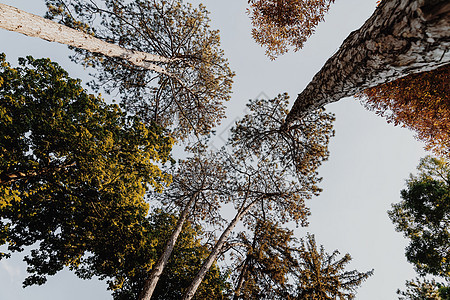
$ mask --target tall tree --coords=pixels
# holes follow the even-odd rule
[[[80,49],[75,49],[77,54],[72,58],[79,63],[94,66],[96,80],[91,86],[95,88],[101,87],[108,92],[119,92],[122,99],[122,106],[129,112],[138,114],[145,118],[173,131],[174,136],[181,139],[192,133],[199,134],[209,134],[211,129],[224,117],[224,107],[223,102],[229,100],[233,74],[229,68],[223,52],[220,48],[220,38],[217,30],[210,29],[208,13],[204,6],[194,7],[179,0],[173,1],[150,0],[146,1],[107,0],[103,1],[77,0],[73,1],[57,0],[46,0],[48,7],[47,17],[67,26],[95,35],[99,39],[113,43],[128,49],[155,54],[170,59],[170,63],[165,64],[165,70],[173,76],[154,72],[134,65],[119,58],[105,56]]]
[[[318,185],[317,169],[328,156],[327,146],[330,138],[333,134],[332,126],[333,116],[320,110],[301,120],[287,130],[279,129],[287,113],[288,97],[285,93],[271,100],[261,99],[253,101],[249,104],[250,113],[236,124],[229,142],[232,148],[231,155],[224,155],[225,159],[223,165],[228,174],[227,189],[232,192],[230,198],[236,209],[236,214],[221,233],[207,258],[184,295],[183,299],[187,300],[192,298],[206,273],[211,266],[221,254],[224,246],[239,221],[250,222],[256,217],[264,216],[268,218],[282,222],[294,221],[300,224],[305,224],[309,212],[305,205],[305,200],[309,199],[320,192]]]
[[[448,35],[450,28],[450,6],[446,0],[383,0],[372,15],[360,29],[351,33],[344,41],[337,52],[330,58],[307,86],[298,96],[287,118],[285,127],[289,125],[293,120],[303,117],[310,111],[347,96],[352,96],[364,90],[399,78],[405,75],[429,71],[449,63],[450,57]]]
[[[361,273],[355,270],[349,271],[344,271],[344,267],[351,261],[351,255],[345,254],[342,258],[336,259],[339,252],[336,250],[331,254],[326,253],[323,246],[317,247],[314,236],[309,234],[306,239],[301,240],[300,248],[297,253],[300,266],[298,270],[297,281],[296,299],[306,299],[310,300],[321,299],[354,299],[356,288],[374,272],[372,271]]]
[[[168,207],[175,207],[180,211],[178,220],[170,236],[166,239],[166,243],[164,249],[155,265],[152,267],[151,271],[142,288],[139,299],[151,299],[165,268],[168,263],[179,236],[182,232],[184,224],[189,220],[199,224],[198,220],[205,221],[210,225],[216,225],[221,222],[219,210],[221,206],[229,201],[229,197],[230,191],[227,190],[227,174],[222,166],[221,153],[208,153],[204,152],[198,155],[179,162],[178,170],[174,174],[173,182],[161,195],[155,195],[160,201]]]
[[[47,59],[19,59],[19,67],[13,68],[5,60],[5,55],[0,55],[0,183],[0,241],[7,246],[8,252],[16,252],[33,245],[34,249],[25,259],[29,266],[28,270],[32,275],[25,280],[25,285],[44,283],[47,275],[52,275],[66,266],[74,269],[83,261],[85,252],[103,251],[105,243],[110,238],[116,238],[117,248],[126,247],[125,241],[145,235],[142,225],[148,212],[149,205],[143,199],[148,190],[161,191],[171,180],[169,175],[161,171],[158,165],[168,160],[173,141],[157,126],[146,126],[136,118],[127,116],[115,105],[107,105],[101,98],[85,93],[78,80],[71,79],[61,67]],[[2,253],[0,257],[9,256],[11,253]],[[119,250],[114,258],[120,260]]]
[[[448,161],[428,156],[422,160],[418,168],[419,174],[415,176],[411,175],[410,179],[407,182],[407,189],[401,191],[402,202],[393,205],[389,215],[396,227],[396,230],[402,232],[410,240],[410,244],[406,247],[406,256],[409,262],[413,263],[416,270],[421,275],[431,274],[449,279],[450,277],[450,166]]]
[[[388,83],[383,84],[363,91],[359,96],[362,101],[364,106],[382,116],[386,117],[387,121],[410,129],[416,132],[418,139],[426,142],[426,150],[433,150],[434,154],[450,157],[450,64],[431,71],[409,75]]]
[[[91,52],[100,53],[107,56],[117,57],[128,60],[130,63],[143,68],[165,74],[170,75],[164,68],[154,63],[156,62],[165,63],[170,63],[173,59],[168,58],[153,54],[132,50],[110,43],[101,40],[91,35],[54,22],[33,14],[28,13],[11,6],[0,3],[0,28],[19,33],[32,37],[37,37],[52,42],[56,42],[83,49]]]
[[[196,10],[190,5],[183,5],[181,0],[169,2],[160,0],[140,1],[111,0],[98,2],[85,0],[68,1],[58,0],[47,0],[48,9],[47,18],[58,20],[60,24],[25,12],[4,4],[0,4],[0,28],[18,32],[69,45],[78,52],[73,60],[98,68],[97,79],[91,86],[95,88],[103,88],[108,92],[119,91],[123,99],[122,105],[130,112],[144,115],[149,123],[153,121],[165,128],[172,128],[175,137],[183,139],[190,134],[209,134],[211,129],[225,116],[223,102],[229,100],[233,75],[220,47],[218,31],[209,29],[209,20],[205,7],[201,6]]]
[[[317,247],[314,236],[309,234],[299,242],[292,236],[292,232],[268,221],[258,221],[252,239],[241,233],[240,241],[246,250],[246,255],[242,258],[234,299],[315,299],[319,300],[332,299],[353,299],[356,293],[356,289],[371,275],[372,271],[362,273],[355,270],[346,272],[345,267],[351,260],[350,254],[346,254],[341,258],[336,258],[339,253],[336,249],[331,255],[325,251],[323,246]]]
[[[294,51],[300,50],[307,39],[312,35],[317,24],[324,19],[324,15],[328,10],[330,5],[335,0],[248,0],[250,7],[248,11],[253,25],[252,31],[252,35],[256,42],[266,48],[266,55],[273,60],[278,56],[288,52],[290,46],[294,47]]]
[[[138,299],[150,271],[164,250],[164,241],[169,238],[178,221],[174,215],[166,212],[157,210],[152,212],[143,224],[145,231],[144,238],[136,238],[125,240],[121,242],[113,238],[106,240],[103,250],[92,254],[86,262],[80,267],[78,272],[89,278],[95,275],[108,280],[110,288],[113,292],[114,300]],[[185,222],[177,243],[167,264],[165,272],[161,275],[158,285],[154,291],[152,299],[166,300],[171,299],[175,300],[181,298],[184,291],[199,268],[202,260],[206,258],[209,252],[208,247],[202,240],[203,232],[199,226],[188,221]],[[213,265],[207,274],[199,289],[196,299],[226,299],[228,287],[225,273],[221,271],[217,265]],[[120,248],[124,244],[127,248]]]

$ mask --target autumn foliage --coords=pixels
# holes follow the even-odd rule
[[[363,105],[368,109],[374,111],[379,115],[384,116],[388,122],[408,128],[416,132],[417,139],[426,142],[426,150],[431,150],[438,155],[445,156],[450,155],[450,94],[449,75],[450,65],[446,65],[435,70],[422,73],[409,75],[400,79],[372,88],[366,90],[358,97],[363,100]]]
[[[250,7],[248,10],[253,26],[252,35],[257,43],[266,48],[266,55],[274,60],[277,56],[287,53],[290,47],[294,47],[294,51],[301,49],[307,38],[313,34],[315,28],[319,22],[323,20],[325,14],[328,10],[330,5],[335,0],[248,0]]]

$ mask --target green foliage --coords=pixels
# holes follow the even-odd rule
[[[246,254],[242,258],[238,259],[238,266],[239,274],[235,274],[236,287],[235,290],[235,299],[285,299],[293,287],[289,283],[290,272],[297,266],[296,262],[292,255],[293,241],[292,232],[268,221],[265,222],[258,220],[255,225],[252,238],[243,233],[238,234],[238,240],[240,244],[244,245]]]
[[[47,275],[52,275],[67,266],[74,270],[83,264],[86,253],[109,253],[111,262],[104,262],[104,268],[115,268],[115,263],[120,262],[123,254],[132,247],[127,241],[142,240],[147,234],[143,227],[148,211],[148,205],[144,200],[145,193],[150,190],[161,191],[171,180],[170,176],[161,171],[156,163],[163,163],[168,159],[173,141],[156,126],[145,126],[135,118],[127,118],[116,105],[106,105],[101,98],[85,93],[78,80],[71,79],[61,67],[47,59],[20,59],[18,68],[11,68],[2,54],[0,70],[0,175],[0,242],[6,244],[10,252],[21,251],[27,246],[33,246],[31,254],[25,257],[31,275],[24,282],[24,286],[45,283]]]
[[[373,270],[365,273],[361,273],[356,270],[348,271],[343,270],[351,260],[349,253],[338,259],[339,251],[335,250],[330,254],[326,253],[323,246],[317,247],[314,236],[308,234],[307,239],[302,239],[296,257],[299,262],[299,266],[297,276],[297,289],[295,299],[315,300],[338,299],[353,299],[355,296],[356,289],[364,281],[373,274]]]
[[[372,275],[373,271],[362,273],[355,270],[346,271],[345,267],[351,260],[349,253],[340,258],[336,258],[339,253],[336,249],[332,254],[326,253],[323,246],[317,247],[314,236],[309,234],[298,242],[293,236],[293,232],[283,228],[269,221],[257,221],[253,238],[249,239],[245,234],[240,234],[238,242],[246,248],[246,255],[239,261],[240,274],[236,278],[235,299],[309,299],[313,300],[340,299],[353,299],[357,289],[368,277]]]
[[[174,215],[160,211],[155,211],[146,221],[145,226],[148,236],[144,239],[134,239],[125,241],[131,250],[119,253],[127,253],[120,262],[112,261],[114,268],[104,268],[105,263],[110,262],[117,249],[112,238],[105,248],[111,247],[111,253],[107,253],[93,257],[84,269],[89,276],[97,275],[103,278],[110,278],[110,288],[114,290],[113,295],[115,300],[137,299],[151,268],[163,251],[164,244],[174,229],[177,220]],[[202,244],[200,239],[202,232],[199,226],[194,226],[191,222],[186,222],[176,244],[171,257],[160,279],[153,295],[152,299],[180,299],[184,291],[208,254],[208,248]],[[196,299],[225,299],[227,288],[226,275],[221,273],[218,267],[214,265],[207,274],[198,291]]]
[[[417,278],[414,280],[406,281],[406,290],[404,291],[398,290],[396,294],[400,295],[399,299],[402,300],[450,300],[449,288],[442,284],[443,283],[438,283],[434,280],[421,280]]]
[[[393,205],[389,215],[396,227],[397,231],[403,232],[404,236],[410,240],[410,244],[406,247],[406,256],[409,262],[413,263],[416,269],[420,275],[432,274],[446,278],[450,278],[450,235],[449,231],[450,225],[450,166],[448,161],[427,156],[421,162],[418,168],[419,174],[415,176],[411,175],[409,180],[407,180],[407,189],[401,191],[402,202]]]
[[[137,113],[147,120],[156,122],[163,127],[172,129],[176,137],[183,138],[191,133],[209,134],[211,130],[224,116],[224,107],[223,102],[229,100],[233,75],[221,49],[218,31],[210,29],[208,13],[203,5],[195,9],[189,4],[183,4],[181,0],[171,1],[154,0],[150,1],[135,0],[131,1],[119,0],[91,1],[85,0],[66,1],[57,0],[46,0],[49,9],[46,16],[71,27],[90,33],[103,40],[126,48],[167,57],[171,61],[164,64],[164,68],[174,76],[160,74],[138,67],[120,58],[111,58],[81,50],[76,50],[75,61],[92,66],[97,69],[96,80],[91,86],[104,88],[107,92],[119,91],[122,98],[122,104],[128,112]]]

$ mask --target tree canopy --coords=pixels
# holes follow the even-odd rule
[[[241,232],[239,236],[240,245],[245,251],[243,256],[238,259],[238,268],[239,272],[236,276],[235,299],[315,299],[319,300],[332,299],[353,299],[357,289],[373,272],[346,271],[345,267],[351,260],[350,254],[345,254],[342,258],[337,258],[339,253],[336,249],[330,254],[326,252],[323,246],[317,247],[314,235],[309,234],[299,241],[293,237],[293,232],[283,228],[276,224],[266,221],[259,220],[251,232],[253,237]]]
[[[173,139],[164,135],[164,131],[155,125],[147,126],[134,117],[128,117],[115,105],[106,105],[101,98],[90,95],[81,87],[79,80],[71,79],[61,67],[47,59],[20,59],[18,68],[11,67],[3,54],[0,58],[0,133],[0,192],[1,242],[7,244],[10,252],[22,251],[24,247],[34,245],[38,246],[26,259],[32,275],[25,281],[25,285],[45,282],[45,276],[54,274],[65,266],[76,267],[86,252],[101,249],[108,238],[115,236],[124,238],[142,235],[141,222],[148,212],[149,207],[143,198],[148,190],[161,191],[171,180],[171,176],[160,170],[159,164],[168,161]]]
[[[191,133],[202,134],[209,134],[211,130],[224,116],[224,102],[229,100],[233,74],[229,68],[223,52],[220,48],[220,38],[217,30],[210,29],[208,13],[203,4],[196,8],[179,0],[173,1],[131,1],[117,0],[95,1],[79,0],[73,1],[47,0],[48,10],[47,17],[66,25],[94,35],[99,39],[113,43],[125,48],[159,55],[171,59],[165,66],[165,70],[174,76],[154,72],[134,65],[120,58],[108,57],[80,49],[75,49],[77,54],[73,57],[75,61],[92,66],[96,69],[96,80],[90,83],[93,88],[103,88],[108,92],[119,91],[121,98],[121,105],[128,111],[139,115],[147,121],[153,121],[167,129],[171,129],[177,138],[184,138]]]
[[[443,284],[435,281],[434,279],[430,280],[424,279],[425,280],[415,279],[416,280],[406,281],[406,290],[404,291],[398,290],[396,294],[400,295],[399,300],[420,300],[424,299],[429,300],[446,300],[450,299],[450,289]]]
[[[307,38],[312,35],[317,24],[324,19],[325,14],[334,0],[248,0],[250,7],[248,10],[253,26],[252,31],[252,36],[256,42],[262,46],[266,47],[266,55],[273,60],[278,56],[286,53],[292,46],[295,52],[302,48]]]
[[[450,64],[432,71],[409,75],[393,81],[365,90],[359,95],[365,107],[386,118],[388,122],[408,128],[416,132],[417,138],[425,142],[427,150],[431,150],[438,155],[445,156],[450,155],[450,73]]]
[[[396,227],[396,230],[402,232],[406,238],[410,239],[410,243],[406,249],[406,256],[409,262],[413,263],[417,271],[420,275],[424,275],[428,274],[450,278],[450,234],[449,230],[450,226],[450,166],[447,160],[435,158],[429,156],[421,160],[422,161],[418,167],[419,172],[418,175],[411,175],[409,180],[407,180],[407,189],[401,191],[401,195],[402,201],[392,205],[392,210],[388,212],[390,217]]]

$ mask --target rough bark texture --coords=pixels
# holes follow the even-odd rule
[[[340,48],[325,64],[303,91],[298,96],[286,120],[286,125],[291,124],[294,120],[302,118],[310,111],[349,96],[354,95],[362,90],[394,80],[409,74],[422,72],[431,70],[450,62],[450,2],[446,0],[383,0],[372,15],[359,30],[352,32],[344,41]]]
[[[163,74],[170,75],[161,67],[150,62],[156,62],[167,63],[174,60],[157,55],[126,49],[114,44],[108,43],[94,37],[93,36],[57,23],[36,15],[28,13],[13,7],[0,3],[0,28],[15,32],[21,33],[27,36],[40,38],[52,42],[56,42],[96,53],[100,53],[106,56],[113,57],[119,57],[128,61],[137,66]]]
[[[178,237],[186,220],[192,205],[195,201],[198,195],[199,194],[194,194],[191,198],[182,212],[178,220],[174,231],[170,237],[166,244],[163,252],[161,256],[153,268],[149,277],[146,281],[140,295],[139,296],[139,300],[150,300],[158,282],[161,275],[170,257],[173,250]]]
[[[241,218],[258,202],[254,201],[240,211],[233,219],[225,230],[221,235],[212,250],[210,254],[203,264],[201,268],[194,278],[191,284],[186,291],[184,297],[183,295],[183,300],[191,300],[194,296],[204,277],[221,252],[223,246],[234,228],[241,219]]]

